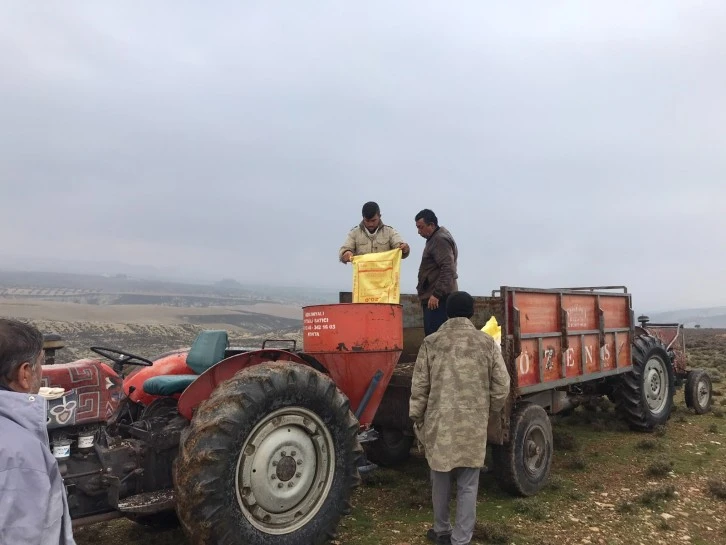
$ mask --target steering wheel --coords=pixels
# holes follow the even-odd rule
[[[118,366],[127,365],[152,366],[153,362],[145,358],[124,351],[111,348],[101,347],[90,347],[90,350],[114,362]]]

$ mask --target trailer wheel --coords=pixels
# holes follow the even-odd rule
[[[632,370],[621,377],[615,389],[616,408],[632,429],[640,431],[653,431],[657,426],[665,424],[669,418],[672,410],[675,387],[675,377],[673,368],[665,346],[659,339],[649,335],[642,335],[634,340],[632,354]]]
[[[410,451],[414,441],[414,437],[404,434],[402,430],[391,428],[381,428],[378,439],[369,443],[363,445],[367,458],[376,464],[383,466],[394,466],[405,462],[410,456]]]
[[[350,512],[351,489],[360,483],[356,462],[362,451],[357,439],[359,424],[349,409],[349,401],[328,377],[304,365],[287,362],[274,363],[268,362],[238,372],[233,378],[221,384],[199,408],[181,438],[179,455],[174,469],[178,516],[190,541],[196,545],[291,545],[300,543],[321,544],[335,535],[335,529],[341,516]]]
[[[544,486],[549,475],[553,452],[553,439],[551,423],[547,414],[542,407],[529,403],[521,403],[512,415],[510,422],[510,440],[508,444],[491,446],[497,480],[502,488],[513,494],[524,496],[533,496]]]
[[[694,409],[696,414],[704,414],[709,411],[712,403],[712,385],[710,377],[706,371],[702,369],[696,369],[688,372],[684,394],[687,406]]]

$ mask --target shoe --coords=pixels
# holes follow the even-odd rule
[[[437,534],[432,527],[427,531],[426,536],[427,540],[431,541],[437,545],[451,545],[451,533]]]

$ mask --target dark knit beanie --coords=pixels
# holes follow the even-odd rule
[[[469,293],[462,291],[458,291],[450,294],[447,300],[446,307],[447,317],[451,318],[456,317],[462,317],[471,318],[474,313],[474,299]]]

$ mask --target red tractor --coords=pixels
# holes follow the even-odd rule
[[[49,437],[64,480],[75,526],[123,515],[143,523],[153,523],[176,513],[192,544],[319,544],[333,536],[340,517],[349,512],[351,491],[359,482],[358,464],[363,460],[361,443],[376,438],[370,425],[402,349],[402,313],[399,305],[359,304],[305,307],[305,350],[297,351],[293,340],[288,351],[264,346],[260,350],[229,349],[225,331],[203,331],[188,351],[170,352],[153,361],[119,350],[100,347],[90,348],[113,363],[86,359],[67,364],[44,366],[44,386],[64,388],[65,393],[48,402]],[[140,366],[122,380],[121,373],[127,366]]]

